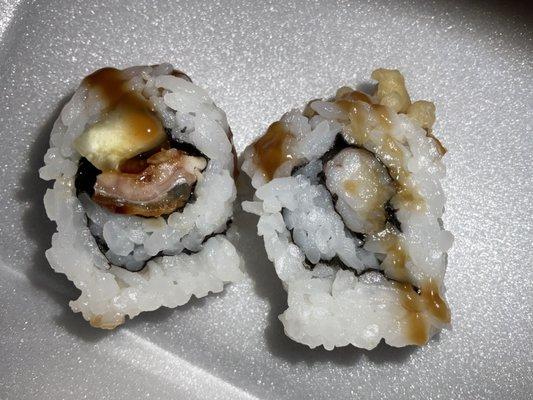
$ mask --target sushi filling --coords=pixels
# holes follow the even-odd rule
[[[77,194],[85,192],[91,196],[92,201],[114,213],[147,217],[158,217],[167,215],[185,206],[191,196],[196,182],[207,165],[207,160],[203,157],[194,157],[174,147],[160,149],[149,156],[140,156],[127,160],[116,170],[100,171],[84,158],[80,162],[76,179]]]
[[[396,216],[396,210],[391,206],[390,202],[395,193],[393,181],[386,167],[370,151],[348,144],[339,133],[331,149],[318,160],[294,168],[290,176],[296,177],[300,176],[311,182],[313,190],[320,194],[312,198],[312,212],[301,207],[307,197],[304,193],[300,198],[302,202],[296,213],[284,207],[283,211],[284,221],[291,234],[292,241],[304,251],[306,264],[311,270],[319,263],[353,271],[357,274],[363,274],[369,271],[379,271],[376,267],[386,259],[385,254],[375,254],[376,258],[362,246],[374,234],[386,232],[392,235],[396,232],[401,232],[401,225]],[[338,228],[331,230],[328,226],[326,237],[317,237],[314,241],[309,239],[327,225],[327,220],[334,221]],[[400,245],[398,250],[388,249],[387,254],[395,254],[392,264],[399,267],[399,259],[406,259]],[[340,252],[332,251],[340,237]],[[328,251],[321,253],[319,249],[329,242]],[[346,252],[352,253],[351,257],[346,258]],[[323,208],[323,213],[317,212],[318,208]],[[364,266],[360,265],[364,258]],[[335,230],[338,234],[331,235]],[[353,246],[355,251],[350,251]]]
[[[74,146],[81,156],[75,179],[76,192],[85,208],[106,216],[105,221],[111,221],[117,214],[116,221],[131,222],[143,218],[167,218],[171,213],[182,210],[187,203],[194,201],[194,188],[208,164],[208,158],[197,149],[194,145],[176,140],[169,129],[164,128],[152,104],[140,94],[127,85],[127,78],[119,70],[104,68],[85,78],[84,83],[90,90],[90,94],[97,96],[106,104],[100,118],[88,127],[74,142]],[[88,225],[101,250],[113,264],[132,270],[140,270],[151,259],[163,253],[150,256],[133,240],[121,242],[120,234],[104,228],[94,216],[89,213]],[[132,216],[128,221],[117,215]],[[139,239],[145,238],[146,234],[138,232]]]

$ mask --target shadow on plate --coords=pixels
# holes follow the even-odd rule
[[[406,360],[418,348],[413,346],[401,348],[395,348],[381,342],[374,350],[370,351],[349,346],[328,351],[321,347],[313,349],[292,340],[285,335],[282,324],[278,317],[287,307],[286,294],[272,264],[267,257],[262,238],[257,235],[257,216],[240,210],[236,214],[235,220],[238,221],[239,237],[237,245],[245,260],[246,271],[254,283],[253,287],[257,295],[268,300],[270,304],[270,310],[268,316],[268,325],[264,334],[267,347],[274,356],[284,359],[292,364],[303,362],[309,365],[328,362],[343,366],[352,366],[362,357],[376,363],[400,363]],[[241,174],[238,181],[239,195],[238,202],[253,199],[250,178]]]

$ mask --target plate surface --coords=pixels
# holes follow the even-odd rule
[[[483,2],[355,2],[135,1],[0,1],[0,135],[3,144],[0,201],[0,399],[58,398],[150,399],[245,399],[368,398],[372,399],[527,398],[533,393],[532,280],[532,185],[533,25],[526,9]],[[423,348],[396,349],[381,345],[371,352],[348,348],[332,351],[312,350],[286,339],[277,317],[285,308],[285,295],[255,233],[255,216],[239,215],[240,247],[246,261],[247,281],[229,286],[224,293],[193,301],[184,307],[144,314],[114,332],[97,331],[68,309],[67,302],[78,294],[63,276],[51,272],[44,255],[55,227],[45,217],[42,199],[46,186],[36,175],[47,147],[49,131],[58,111],[83,76],[100,67],[156,63],[167,60],[186,72],[200,85],[209,89],[217,104],[227,112],[239,152],[280,114],[311,99],[331,94],[339,85],[367,83],[371,70],[380,66],[402,69],[413,98],[434,100],[438,110],[436,133],[449,148],[445,224],[457,237],[449,257],[447,296],[453,312],[453,330],[443,332]],[[251,195],[245,181],[241,182],[242,197]]]

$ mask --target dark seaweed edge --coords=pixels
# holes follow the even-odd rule
[[[199,253],[202,250],[194,251],[184,248],[180,253],[176,254],[166,254],[162,251],[158,252],[156,255],[152,256],[144,261],[144,264],[140,268],[132,270],[133,269],[128,269],[124,266],[111,263],[107,258],[106,253],[109,249],[106,242],[101,238],[95,236],[91,234],[94,238],[97,245],[99,249],[106,258],[111,264],[116,266],[127,270],[131,272],[139,272],[143,270],[146,266],[148,262],[160,257],[170,256],[182,254],[191,255]],[[216,232],[214,232],[204,237],[204,238],[200,244],[200,246],[204,245],[208,240],[212,238],[220,235],[224,236],[227,232],[233,223],[233,218],[230,217],[226,222],[226,224],[223,230]]]

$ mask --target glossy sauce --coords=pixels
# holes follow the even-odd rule
[[[371,106],[372,112],[374,116],[378,121],[378,124],[383,128],[385,132],[390,132],[390,131],[392,127],[392,123],[388,109],[385,106],[377,104],[372,104]]]
[[[427,321],[427,314],[444,324],[449,324],[451,319],[449,308],[441,296],[438,287],[431,278],[422,285],[419,295],[409,283],[394,283],[394,286],[400,289],[400,302],[402,306],[407,312],[405,323],[406,323],[406,335],[410,342],[417,345],[423,345],[429,340],[429,321]]]
[[[361,101],[369,104],[373,104],[372,100],[371,99],[366,93],[359,91],[353,91],[346,93],[341,96],[341,99],[348,100],[352,102],[359,101]]]
[[[101,315],[97,315],[90,318],[89,323],[92,327],[104,329],[108,329],[110,330],[123,323],[124,323],[125,319],[123,316],[119,319],[119,321],[111,323],[104,323],[102,322],[103,316]]]
[[[350,121],[351,133],[355,140],[357,145],[364,146],[369,140],[369,136],[371,128],[369,121],[369,116],[371,108],[367,103],[358,101],[349,103],[348,108],[345,102],[341,104],[346,109],[348,109],[348,116]]]
[[[370,98],[361,92],[354,91],[350,93],[345,93],[336,100],[335,104],[348,116],[350,123],[350,132],[355,141],[355,145],[362,146],[373,151],[386,165],[388,170],[396,185],[395,203],[399,203],[405,207],[413,207],[419,210],[425,206],[424,199],[408,185],[409,172],[404,168],[404,158],[402,150],[398,143],[391,137],[390,132],[392,125],[389,110],[383,105],[373,104]],[[409,272],[406,267],[409,257],[397,232],[390,228],[378,234],[377,240],[383,244],[386,250],[387,254],[384,264],[386,275],[398,281],[393,284],[400,289],[400,303],[407,312],[405,323],[406,334],[411,344],[422,345],[428,342],[429,336],[429,326],[428,315],[445,324],[450,322],[450,310],[440,294],[439,288],[431,278],[421,286],[420,295],[415,291],[410,283],[403,283],[409,281]],[[374,126],[370,125],[371,116],[385,134],[377,141],[369,135]],[[438,140],[428,133],[436,141],[439,152],[443,155],[446,150]],[[346,181],[345,186],[346,191],[355,191],[356,187]]]
[[[430,278],[421,288],[421,296],[424,301],[427,312],[439,321],[443,323],[450,323],[451,319],[450,311],[446,303],[441,296],[439,289],[436,283]]]
[[[395,283],[395,286],[400,290],[400,302],[402,306],[407,312],[405,323],[406,323],[406,336],[411,343],[417,345],[424,345],[429,339],[429,331],[428,322],[423,314],[424,306],[420,298],[420,297],[410,284],[404,283]]]
[[[377,104],[373,104],[368,96],[363,93],[355,91],[353,93],[344,95],[340,100],[336,100],[335,103],[348,117],[351,123],[352,134],[358,145],[363,145],[370,139],[368,135],[374,127],[370,123],[370,117],[374,118],[385,133],[389,133],[392,127],[392,123],[390,117],[388,109],[384,106]]]
[[[129,127],[128,132],[133,136],[136,141],[152,141],[154,136],[160,135],[163,130],[162,125],[150,103],[138,93],[126,87],[127,80],[120,70],[112,68],[103,68],[86,77],[83,82],[89,88],[97,91],[106,105],[105,112],[118,112],[122,118],[126,120]]]
[[[253,144],[253,147],[255,151],[254,157],[254,161],[259,168],[264,172],[268,180],[272,179],[277,169],[285,162],[292,159],[292,155],[288,154],[285,148],[286,140],[293,136],[282,122],[278,121],[270,125],[266,133]]]
[[[409,281],[409,274],[406,268],[406,264],[409,258],[408,254],[407,254],[398,232],[389,225],[387,228],[374,237],[385,249],[387,255],[382,264],[386,275],[391,278],[398,281]]]
[[[441,156],[443,156],[447,153],[447,149],[446,148],[439,139],[432,134],[431,130],[427,130],[426,133],[427,131],[426,135],[432,139],[435,143],[437,147],[437,150]]]
[[[404,207],[419,210],[426,206],[424,201],[417,192],[412,189],[408,184],[409,172],[404,169],[404,158],[402,150],[390,134],[392,127],[392,123],[389,111],[385,106],[377,104],[372,104],[370,98],[362,92],[355,91],[351,93],[344,94],[340,100],[335,101],[336,105],[347,114],[350,120],[350,132],[356,143],[354,144],[373,150],[376,154],[386,166],[397,187],[397,193],[396,198]],[[378,141],[374,138],[370,137],[370,132],[375,127],[370,124],[370,116],[374,119],[385,134]]]
[[[344,180],[343,186],[344,190],[349,194],[353,196],[356,196],[357,194],[358,183],[354,180],[346,180],[345,182]]]
[[[404,162],[402,150],[393,138],[386,135],[379,145],[379,154],[382,154],[383,161],[386,162],[388,170],[396,185],[396,194],[394,198],[394,203],[410,209],[421,210],[425,207],[425,201],[417,192],[410,187],[408,180],[410,173],[404,168],[403,164]]]
[[[406,264],[407,256],[403,247],[397,236],[392,236],[391,234],[391,238],[387,254],[389,259],[389,263],[391,267],[395,270],[395,275],[400,276],[406,276]]]

